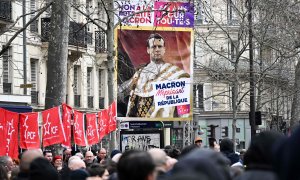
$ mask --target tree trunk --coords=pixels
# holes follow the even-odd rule
[[[295,82],[294,86],[295,92],[293,99],[291,116],[290,128],[294,129],[299,123],[300,117],[300,102],[299,104],[300,96],[300,64],[298,61],[295,71]]]
[[[67,70],[68,47],[69,25],[69,17],[68,15],[70,2],[67,0],[53,0],[50,31],[51,32],[50,37],[48,50],[47,71],[47,83],[46,88],[45,109],[51,108],[59,105],[64,102],[65,102],[66,94]]]
[[[108,94],[109,104],[111,104],[114,100],[114,54],[114,12],[113,14],[114,5],[113,1],[109,0],[106,1],[107,5],[107,10],[108,10],[107,14],[108,16],[107,31],[107,55],[108,69],[107,73],[108,81]],[[111,139],[110,140],[109,148],[110,146],[110,151],[116,148],[116,133],[114,130],[110,135]]]
[[[232,139],[234,146],[234,152],[236,149],[236,128],[237,112],[238,109],[237,108],[238,92],[238,82],[237,80],[233,82],[232,95],[232,105],[233,111],[232,128]]]

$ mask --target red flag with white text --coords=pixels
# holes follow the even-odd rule
[[[64,130],[62,126],[62,121],[61,116],[60,107],[55,107],[44,111],[42,111],[43,123],[43,147],[49,146],[50,145],[62,143],[64,140]]]
[[[99,127],[98,125],[99,136],[99,140],[102,140],[103,137],[109,133],[109,129],[108,125],[109,119],[108,114],[108,110],[106,109],[101,110],[103,111],[98,112],[98,117],[99,121],[98,119]]]
[[[5,129],[6,125],[5,116],[5,112],[6,110],[2,108],[0,108],[0,145],[1,143],[0,150],[0,156],[4,156],[6,153],[6,147],[4,145],[6,141],[5,138],[6,134]]]
[[[86,129],[87,127],[86,132],[87,141],[89,146],[93,145],[99,142],[98,125],[96,116],[95,112],[94,114],[88,114],[87,112],[86,117],[86,124],[87,122]]]
[[[65,138],[63,142],[62,141],[62,145],[66,147],[71,148],[71,126],[72,122],[71,124],[72,118],[71,120],[72,116],[72,107],[71,107],[66,104],[62,104],[62,108],[63,114],[62,118],[63,120],[63,126],[65,134]]]
[[[75,110],[74,111],[74,116],[73,133],[74,141],[76,145],[85,146],[86,146],[85,134],[84,125],[84,113],[79,112]]]
[[[5,110],[5,124],[4,128],[5,134],[5,144],[2,144],[0,145],[5,147],[5,155],[9,156],[13,159],[17,159],[18,157],[18,129],[19,115],[18,113]]]
[[[35,149],[40,148],[39,130],[38,127],[39,114],[36,112],[32,112],[34,113],[21,113],[20,116],[20,148],[25,149]]]
[[[109,107],[109,132],[115,131],[116,129],[117,124],[116,119],[116,102],[114,101]]]

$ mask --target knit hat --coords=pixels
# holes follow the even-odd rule
[[[56,155],[57,156],[54,156],[53,161],[54,163],[57,159],[61,159],[62,161],[62,156],[58,155]]]
[[[85,180],[89,175],[87,171],[82,169],[76,169],[78,170],[71,171],[70,175],[70,179],[75,180]]]
[[[110,157],[112,158],[117,154],[122,152],[116,149],[114,150],[112,150]]]

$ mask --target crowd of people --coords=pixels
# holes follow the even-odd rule
[[[48,150],[34,149],[24,151],[21,155],[19,160],[14,160],[7,156],[0,156],[0,179],[3,180],[183,180],[250,180],[254,179],[275,180],[295,180],[300,179],[300,175],[297,170],[298,168],[297,164],[300,159],[298,151],[299,147],[300,128],[288,138],[280,133],[271,131],[265,131],[260,133],[253,137],[247,150],[241,150],[239,153],[234,151],[234,145],[232,140],[225,138],[219,144],[213,139],[209,139],[209,148],[202,147],[202,138],[196,138],[194,144],[185,147],[181,150],[168,146],[161,149],[153,148],[147,151],[135,150],[130,150],[123,152],[116,150],[112,150],[109,154],[103,147],[99,151],[74,152],[70,149],[64,149],[63,155],[55,155],[53,151]]]

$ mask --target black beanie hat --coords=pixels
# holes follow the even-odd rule
[[[32,162],[30,165],[29,180],[59,180],[59,176],[58,173],[55,169],[50,163],[47,159],[40,157],[32,161]]]

